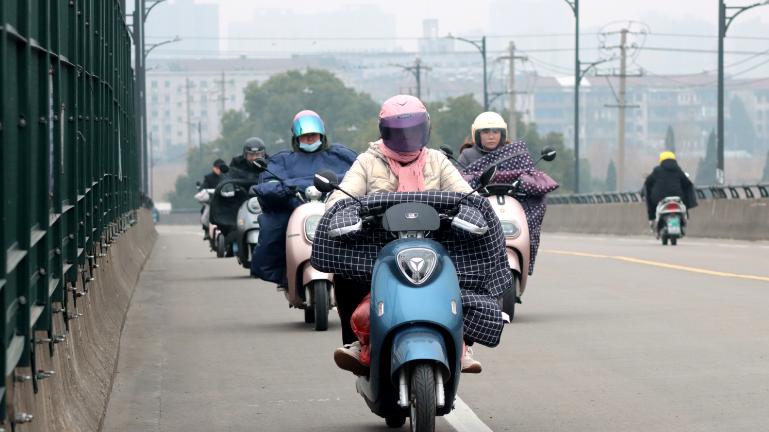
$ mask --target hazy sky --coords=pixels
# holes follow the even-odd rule
[[[376,1],[323,0],[218,0],[223,28],[231,21],[242,21],[252,15],[257,8],[284,9],[306,12],[335,10],[350,4],[375,4],[384,10],[396,16],[398,37],[420,36],[421,32],[421,21],[426,18],[438,18],[446,32],[465,33],[487,29],[489,24],[489,7],[493,0],[454,1],[448,0],[400,0]],[[657,16],[671,18],[693,19],[710,23],[715,27],[717,23],[718,0],[582,0],[580,6],[581,23],[585,28],[600,26],[610,21],[623,20],[645,20]],[[759,20],[766,25],[766,32],[761,36],[769,36],[769,5],[749,11],[737,19],[729,33],[740,34],[738,22],[750,20]],[[529,0],[555,16],[562,15],[571,16],[571,11],[563,0]],[[728,0],[728,5],[733,6],[751,4],[751,0]],[[543,29],[549,27],[547,22],[542,22]]]
[[[323,51],[377,51],[373,43],[365,41],[335,42],[336,37],[363,38],[388,34],[387,30],[372,27],[368,35],[346,26],[342,18],[334,14],[354,5],[360,8],[371,4],[373,13],[380,11],[394,18],[397,40],[390,46],[408,52],[417,51],[417,39],[422,35],[422,22],[426,19],[438,19],[440,35],[466,36],[498,35],[489,39],[490,57],[497,57],[512,38],[521,52],[529,56],[540,72],[559,75],[570,74],[573,62],[573,41],[574,21],[571,9],[564,0],[329,0],[193,0],[197,3],[214,3],[219,5],[221,55],[229,56],[240,55],[274,56]],[[718,0],[580,0],[581,58],[586,63],[613,55],[597,48],[601,42],[598,33],[611,23],[638,21],[647,26],[650,35],[643,40],[630,40],[644,47],[629,65],[654,73],[695,73],[714,70],[716,61]],[[726,73],[744,77],[769,77],[769,6],[761,6],[746,12],[733,22],[726,40]],[[323,19],[317,18],[318,35],[327,39],[315,41],[304,39],[313,34],[311,24],[315,13],[323,13]],[[729,6],[744,6],[759,0],[726,0]],[[170,38],[161,27],[149,30],[149,36]],[[269,28],[258,29],[265,16],[271,20]],[[292,25],[297,28],[298,41],[288,41],[292,34]],[[457,50],[474,50],[468,44],[458,43]],[[181,34],[182,39],[194,40],[195,34]],[[259,39],[242,38],[244,33],[258,35]],[[300,22],[289,22],[289,17],[301,16]],[[615,31],[626,25],[616,24],[609,28]],[[618,40],[606,40],[606,45],[617,45]],[[227,39],[236,34],[241,39]],[[289,13],[275,13],[278,9]],[[287,22],[279,22],[284,15]],[[262,19],[255,18],[258,11]]]

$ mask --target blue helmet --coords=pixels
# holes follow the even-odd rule
[[[327,140],[325,126],[323,121],[317,113],[311,110],[303,110],[296,114],[293,119],[291,131],[292,131],[292,146],[296,151],[298,148],[298,140],[299,136],[309,134],[316,133],[321,135],[322,144],[321,148],[327,148]]]

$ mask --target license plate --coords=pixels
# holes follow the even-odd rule
[[[667,218],[667,230],[668,234],[672,234],[677,235],[681,233],[681,229],[680,220],[678,217]]]

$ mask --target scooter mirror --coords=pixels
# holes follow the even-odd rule
[[[313,185],[320,191],[326,193],[333,191],[336,188],[338,180],[334,172],[329,170],[322,170],[314,175]]]
[[[479,179],[480,184],[485,187],[485,186],[489,184],[496,173],[497,169],[497,165],[492,165],[492,166],[486,169],[481,175]]]
[[[445,145],[443,145],[439,147],[441,151],[448,156],[453,156],[453,150],[449,147]]]
[[[557,154],[555,148],[550,146],[546,146],[541,152],[541,158],[549,162],[555,159]]]

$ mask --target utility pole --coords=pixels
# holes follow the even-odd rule
[[[417,98],[421,100],[421,62],[420,58],[417,57],[415,61],[415,66],[416,86]]]
[[[226,111],[226,74],[223,70],[222,72],[221,83],[221,109],[223,115]]]
[[[516,56],[515,53],[516,48],[514,42],[510,41],[508,49],[510,54],[507,57],[509,64],[508,89],[509,105],[509,120],[508,124],[509,138],[512,140],[518,139],[517,128],[516,93],[515,86],[515,61],[520,60],[524,61],[529,59],[525,56]]]
[[[413,66],[408,66],[396,64],[393,65],[401,68],[406,71],[410,72],[415,77],[416,85],[416,97],[421,99],[421,74],[423,70],[432,70],[431,68],[423,65],[420,58],[417,57]]]
[[[188,144],[188,148],[192,148],[191,141],[191,134],[190,129],[191,123],[190,88],[190,84],[189,77],[185,77],[186,101],[186,120],[187,118],[186,124]]]
[[[619,48],[620,52],[620,70],[619,74],[613,74],[609,76],[619,77],[619,89],[615,96],[618,104],[609,104],[604,106],[618,109],[618,132],[617,139],[618,145],[617,168],[617,190],[620,192],[624,191],[625,163],[625,148],[626,108],[638,108],[640,105],[628,105],[626,102],[626,78],[629,76],[639,76],[641,74],[627,75],[627,51],[628,47],[627,42],[628,29],[624,28],[620,30],[620,45],[606,48]]]
[[[759,6],[769,5],[769,0],[760,1],[746,6],[727,6],[724,0],[719,0],[718,31],[718,56],[717,113],[717,153],[716,184],[725,184],[724,141],[724,39],[730,25],[737,16],[746,11]]]
[[[148,194],[148,174],[147,163],[148,159],[147,150],[147,141],[145,133],[146,129],[146,104],[144,78],[145,62],[144,33],[144,22],[146,17],[144,0],[135,0],[133,19],[133,31],[135,54],[135,64],[134,68],[135,86],[135,132],[138,143],[139,150],[140,166],[139,172],[140,190]]]
[[[202,131],[201,120],[198,120],[197,124],[198,140],[198,148],[199,164],[202,164]]]

